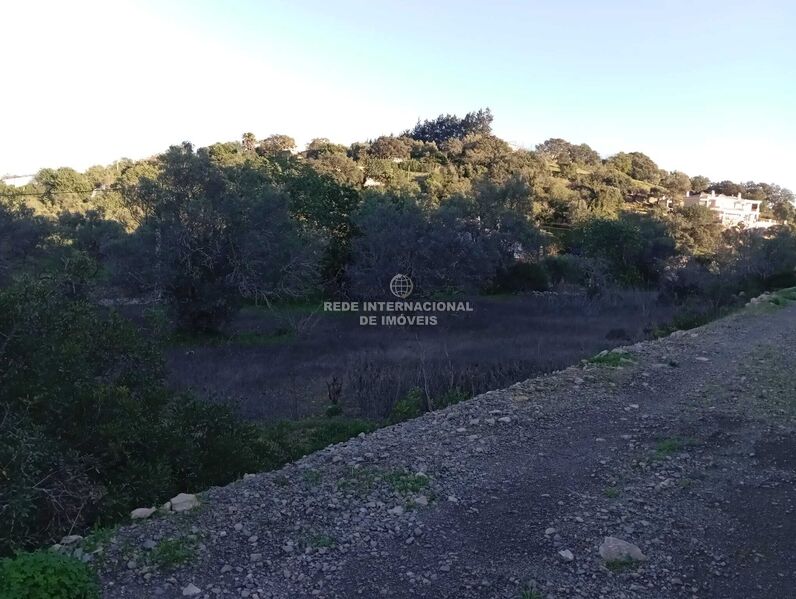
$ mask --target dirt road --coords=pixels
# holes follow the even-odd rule
[[[796,305],[780,308],[758,306],[702,328],[641,344],[542,378],[531,380],[319,452],[277,472],[261,474],[200,495],[201,506],[184,514],[168,515],[120,530],[97,558],[102,565],[104,596],[113,598],[178,597],[358,597],[499,598],[640,597],[783,598],[796,596],[796,375]],[[647,560],[621,563],[606,562],[597,551],[608,535],[637,545]]]

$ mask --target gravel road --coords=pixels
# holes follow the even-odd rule
[[[607,597],[783,598],[796,596],[796,377],[796,308],[760,305],[698,329],[631,346],[602,358],[522,383],[326,449],[275,472],[259,474],[199,494],[200,506],[182,514],[162,515],[119,530],[94,556],[102,575],[105,598],[246,597],[251,599],[317,597],[536,598]],[[645,561],[606,562],[598,551],[606,536],[636,544],[646,557]]]

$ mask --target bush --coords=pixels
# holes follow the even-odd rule
[[[414,418],[422,414],[423,410],[423,396],[420,389],[414,388],[409,391],[405,397],[396,402],[390,413],[389,418],[389,423],[397,423]]]
[[[11,558],[0,560],[0,599],[94,599],[100,596],[98,585],[94,575],[87,565],[74,558],[47,551],[39,551],[32,553],[23,553]]]
[[[260,470],[275,469],[332,444],[343,442],[360,434],[370,432],[377,426],[369,421],[328,418],[323,419],[309,419],[298,421],[288,421],[260,429],[258,442],[262,449],[260,453]]]
[[[101,494],[89,475],[90,462],[46,435],[41,427],[7,407],[0,414],[0,519],[4,523],[0,530],[0,554],[8,554],[12,551],[30,546],[42,541],[53,542],[60,538],[61,533],[73,526],[81,527],[91,515],[91,508],[87,509],[87,505],[98,500]]]
[[[581,285],[585,284],[587,272],[580,260],[575,256],[567,254],[550,256],[544,258],[543,265],[548,275],[549,281],[553,284],[557,284],[564,283],[568,284]]]
[[[435,398],[432,402],[434,409],[438,409],[453,405],[469,399],[472,396],[460,388],[452,388],[440,396]]]
[[[573,248],[583,256],[601,261],[607,267],[607,272],[614,281],[624,286],[644,285],[657,282],[664,261],[670,258],[675,252],[675,243],[666,227],[665,223],[653,218],[631,215],[624,215],[619,220],[595,219],[584,222],[573,234]]]
[[[12,275],[31,263],[32,259],[40,257],[41,247],[50,232],[51,226],[44,218],[35,216],[31,209],[22,205],[11,205],[0,201],[0,286],[4,285],[10,280]]]
[[[3,468],[0,472],[3,525],[0,535],[0,554],[53,541],[74,527],[122,519],[133,507],[155,504],[183,491],[221,484],[261,468],[267,448],[255,425],[240,422],[227,407],[202,403],[183,396],[176,396],[165,388],[163,367],[157,348],[137,335],[131,324],[114,314],[98,310],[82,298],[64,290],[60,280],[24,280],[0,292],[0,457]]]
[[[499,271],[495,279],[494,289],[498,292],[505,292],[509,293],[533,291],[546,291],[549,287],[549,281],[546,270],[539,264],[528,262],[518,262],[506,269]]]
[[[124,233],[124,228],[120,222],[105,218],[105,211],[101,210],[90,210],[85,213],[65,212],[59,215],[58,220],[59,233],[72,242],[72,247],[79,251],[84,252],[94,260],[100,260],[104,258],[108,247],[115,241],[123,237]]]

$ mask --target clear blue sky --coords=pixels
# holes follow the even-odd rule
[[[605,156],[620,150],[643,150],[665,168],[722,179],[771,181],[796,189],[796,2],[714,0],[490,2],[241,1],[45,2],[36,0],[2,8],[6,20],[0,51],[10,63],[11,98],[3,97],[0,155],[0,172],[26,172],[43,166],[68,165],[80,168],[122,156],[143,157],[185,139],[203,145],[252,131],[259,136],[285,132],[304,144],[316,135],[347,143],[403,130],[421,118],[491,106],[497,135],[528,148],[551,136],[588,143]]]

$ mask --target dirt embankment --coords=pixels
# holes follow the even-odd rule
[[[544,377],[533,379],[318,452],[277,472],[260,474],[200,494],[200,506],[184,513],[159,517],[119,530],[97,556],[106,598],[184,597],[426,597],[430,598],[643,597],[785,598],[796,588],[796,513],[796,381],[792,349],[796,341],[796,305],[782,308],[759,306],[693,331],[636,346]],[[608,536],[635,544],[647,558],[643,561],[607,562],[598,550]]]

